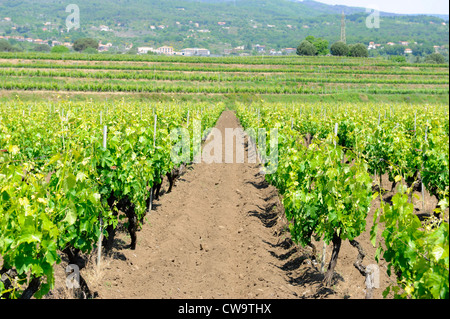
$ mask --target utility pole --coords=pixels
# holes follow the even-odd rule
[[[341,37],[340,41],[344,43],[346,43],[346,33],[345,26],[346,28],[345,23],[345,16],[344,11],[342,11],[341,26]]]

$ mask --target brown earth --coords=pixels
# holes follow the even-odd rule
[[[362,299],[366,297],[365,279],[354,266],[358,253],[347,240],[343,242],[336,268],[333,287],[323,288],[321,266],[323,243],[313,241],[317,248],[317,255],[314,259],[309,248],[302,248],[292,243],[278,192],[274,187],[267,184],[260,172],[259,165],[246,162],[242,164],[211,164],[201,163],[190,166],[176,182],[172,192],[163,194],[159,200],[154,201],[154,209],[146,217],[145,223],[138,233],[138,242],[136,250],[127,249],[130,239],[126,231],[121,231],[117,234],[113,251],[107,256],[103,257],[99,268],[92,261],[82,273],[92,291],[98,292],[98,297],[106,299],[142,298],[161,299],[175,298],[190,299],[212,298],[227,299],[274,299],[313,298],[340,299],[347,298]],[[367,253],[362,265],[375,264],[375,249],[370,242],[370,230],[374,213],[380,206],[380,199],[375,199],[367,219],[366,232],[356,239]],[[225,128],[239,128],[239,122],[232,111],[224,111],[216,125],[224,137]],[[50,298],[71,297],[64,288],[64,269],[67,264],[63,263],[56,268],[57,285]],[[385,263],[382,259],[378,264],[380,271],[380,288],[373,291],[373,298],[381,300],[383,290],[396,279],[387,277]],[[426,194],[426,210],[432,210],[437,203]],[[326,246],[326,267],[331,255],[331,246]],[[390,185],[385,176],[382,187],[390,190]],[[390,191],[384,195],[384,200],[389,200],[395,192]],[[421,208],[421,203],[414,203]],[[91,259],[95,260],[95,253]]]

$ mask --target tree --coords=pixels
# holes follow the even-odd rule
[[[350,45],[349,50],[349,55],[353,57],[368,57],[369,55],[368,49],[367,48],[364,44],[360,43],[356,43],[358,44]]]
[[[316,47],[318,52],[318,55],[326,55],[330,53],[329,48],[329,44],[328,40],[321,38],[316,38],[315,42],[313,43]]]
[[[433,53],[429,55],[425,58],[425,63],[443,64],[445,63],[445,59],[443,55],[438,53]]]
[[[313,44],[306,40],[305,40],[301,42],[301,43],[297,48],[297,55],[304,56],[312,56],[317,55],[317,49]]]
[[[91,47],[86,48],[84,51],[83,49],[83,53],[90,54],[97,54],[98,52],[98,50]],[[137,52],[137,49],[136,50]]]
[[[389,59],[390,60],[394,62],[403,63],[407,62],[406,57],[404,56],[400,56],[401,55],[397,56],[390,56]]]
[[[338,41],[333,44],[330,49],[332,55],[337,56],[347,56],[349,53],[349,46],[345,43],[341,41]]]
[[[1,39],[3,40],[0,40],[0,52],[4,51],[9,52],[15,52],[19,51],[19,49],[13,46],[8,42],[10,41],[5,40]]]
[[[70,51],[69,48],[66,47],[62,45],[58,45],[54,46],[51,50],[51,53],[68,53]]]
[[[381,50],[388,55],[394,55],[399,56],[404,54],[404,51],[405,47],[401,45],[387,45]]]
[[[73,46],[74,50],[80,52],[85,50],[88,48],[92,48],[96,50],[98,49],[99,44],[97,40],[90,38],[81,38],[76,40],[75,39]]]
[[[39,44],[34,47],[34,51],[41,52],[48,52],[50,51],[50,47],[46,44]]]
[[[328,50],[329,44],[328,40],[321,38],[316,38],[313,36],[309,36],[305,38],[305,41],[307,41],[314,45],[316,47],[317,51],[317,55],[325,55],[329,54],[329,48]]]

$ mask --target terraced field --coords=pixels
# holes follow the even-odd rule
[[[295,57],[257,57],[213,58],[141,57],[116,56],[115,62],[109,55],[99,55],[89,56],[71,55],[58,59],[51,55],[1,54],[0,59],[0,90],[32,90],[83,92],[95,92],[194,93],[228,94],[232,93],[257,94],[328,94],[351,93],[382,94],[423,94],[448,95],[448,68],[438,65],[409,65],[367,59],[326,57],[316,59]]]

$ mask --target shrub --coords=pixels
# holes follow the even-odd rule
[[[445,59],[443,55],[438,53],[433,53],[429,55],[425,58],[425,63],[432,63],[439,64],[443,64],[445,63]]]
[[[349,48],[347,44],[341,41],[338,41],[333,44],[330,49],[332,55],[337,56],[347,56],[349,53]]]
[[[80,52],[85,50],[88,48],[92,48],[96,50],[98,49],[98,46],[99,44],[97,40],[90,38],[82,38],[75,40],[73,46],[74,50]]]
[[[317,55],[317,50],[315,46],[311,43],[309,41],[305,40],[306,41],[302,41],[301,43],[297,48],[297,55],[304,56],[313,56]]]
[[[68,53],[70,51],[69,48],[66,47],[62,45],[58,45],[54,46],[51,50],[51,53]]]
[[[369,56],[369,51],[365,45],[361,43],[357,43],[349,46],[349,55],[353,57],[366,58]]]

